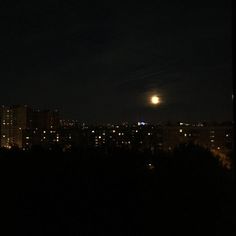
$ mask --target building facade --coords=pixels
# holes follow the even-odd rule
[[[30,127],[30,118],[31,110],[29,107],[25,106],[2,106],[1,109],[1,114],[0,118],[1,126],[1,147],[4,147],[9,148],[15,146],[22,148],[22,130],[26,129]]]
[[[1,121],[0,130],[0,141],[1,147],[8,148],[15,147],[24,148],[26,142],[25,140],[27,136],[25,135],[27,131],[32,130],[36,130],[40,133],[47,129],[47,130],[51,129],[55,130],[59,128],[59,111],[52,111],[47,110],[45,111],[35,110],[25,105],[23,106],[19,105],[16,106],[1,106],[0,115],[0,123]]]

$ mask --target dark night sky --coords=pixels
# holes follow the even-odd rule
[[[149,121],[186,120],[190,121],[203,120],[232,120],[232,88],[231,1],[226,0],[212,1],[164,1],[155,1],[155,5],[146,3],[141,4],[121,3],[113,1],[98,1],[97,5],[83,1],[64,1],[64,5],[56,1],[48,1],[47,5],[33,1],[15,4],[10,1],[0,2],[1,56],[1,83],[0,104],[27,104],[42,108],[59,108],[65,116],[83,121],[94,122],[106,122],[137,121],[141,119]],[[146,105],[146,97],[154,91],[160,95],[163,102],[159,107],[154,108]]]

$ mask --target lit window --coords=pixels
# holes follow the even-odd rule
[[[29,139],[29,137],[26,137],[26,139]]]
[[[92,129],[92,133],[95,133],[94,129],[93,131]]]
[[[151,134],[152,133],[148,133],[149,137]]]
[[[101,139],[101,136],[98,136],[99,139]]]
[[[181,129],[178,131],[181,133],[184,131]]]
[[[229,137],[229,134],[226,134],[226,137]]]
[[[43,133],[46,133],[46,131],[43,131]]]
[[[214,142],[214,140],[211,140],[211,142]]]
[[[186,137],[187,135],[185,132],[184,136]]]
[[[117,131],[114,130],[111,132],[115,133]]]

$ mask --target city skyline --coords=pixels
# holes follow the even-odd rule
[[[208,149],[215,155],[219,155],[224,159],[231,153],[233,148],[232,139],[233,135],[232,131],[233,123],[196,123],[194,124],[182,122],[171,124],[165,123],[151,124],[143,122],[139,122],[135,124],[112,124],[96,125],[82,124],[73,120],[63,120],[59,111],[33,109],[28,106],[18,106],[16,105],[11,107],[5,106],[0,106],[0,148],[5,148],[9,149],[16,148],[26,151],[38,146],[47,150],[52,150],[55,146],[65,151],[70,151],[74,148],[78,148],[88,150],[91,148],[103,148],[111,150],[118,148],[124,148],[130,150],[148,150],[152,152],[157,151],[170,151],[182,144],[194,143]],[[152,96],[150,101],[156,106],[159,102],[156,96]]]

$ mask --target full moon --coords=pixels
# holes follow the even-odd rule
[[[155,105],[160,103],[160,98],[158,96],[154,95],[155,96],[152,96],[150,100],[151,100],[151,103]]]

